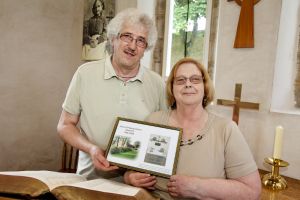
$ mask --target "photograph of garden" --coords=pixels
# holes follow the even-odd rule
[[[140,141],[136,141],[132,142],[130,137],[119,136],[115,136],[112,142],[110,150],[110,154],[115,157],[123,158],[132,160],[136,158],[138,154],[138,150],[140,146]]]

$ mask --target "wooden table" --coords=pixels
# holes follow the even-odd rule
[[[284,190],[275,191],[267,189],[268,188],[263,187],[262,191],[261,200],[300,200],[300,180],[295,179],[287,177],[284,177],[287,182],[288,187]],[[260,175],[262,176],[265,174],[269,173],[269,172],[262,170],[258,170],[260,171]]]
[[[284,190],[274,191],[263,187],[262,189],[261,200],[300,200],[300,180],[295,179],[287,177],[284,177],[287,182],[288,187]],[[20,198],[16,198],[5,196],[7,197],[1,197],[1,194],[0,196],[0,200],[17,200]],[[263,170],[259,170],[261,176],[263,176],[265,174],[270,173],[268,172]],[[45,200],[43,197],[41,200]],[[36,199],[34,200],[38,200],[40,199]]]

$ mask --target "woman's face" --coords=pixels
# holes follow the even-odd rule
[[[204,95],[204,86],[202,74],[195,64],[191,63],[183,63],[178,68],[174,78],[173,87],[173,94],[176,101],[176,106],[199,105],[199,103],[202,107],[202,102]]]
[[[103,10],[102,3],[100,1],[96,1],[95,5],[96,9],[96,12],[97,16],[100,16]]]

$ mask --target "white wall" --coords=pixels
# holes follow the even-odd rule
[[[38,0],[21,1],[17,0],[0,0],[0,28],[1,32],[0,47],[0,109],[1,113],[0,118],[1,135],[0,144],[0,170],[20,170],[39,169],[58,170],[60,166],[62,143],[57,134],[56,127],[61,110],[61,106],[70,80],[77,67],[81,62],[81,51],[83,12],[83,1],[73,0],[64,1]]]
[[[144,1],[146,0],[137,0],[137,8],[146,13],[151,17],[154,19],[155,19],[155,5],[156,1],[154,0],[150,0]],[[141,62],[142,65],[148,68],[151,68],[152,62],[153,49],[149,51],[146,51],[143,58]]]
[[[133,8],[131,7],[136,8],[137,6],[137,0],[115,0],[116,12],[117,13],[126,8]]]
[[[248,142],[254,155],[259,168],[270,170],[270,166],[264,164],[264,157],[272,156],[274,139],[275,127],[280,124],[284,127],[284,137],[282,158],[291,164],[289,167],[279,170],[285,175],[300,179],[300,172],[299,168],[300,164],[300,145],[298,144],[300,140],[300,116],[287,114],[273,113],[270,112],[273,84],[274,71],[281,9],[281,0],[263,0],[255,5],[254,20],[255,47],[248,49],[237,49],[233,48],[236,29],[240,11],[240,7],[234,2],[220,1],[219,29],[217,45],[217,57],[216,82],[215,86],[216,90],[216,98],[233,99],[234,95],[234,88],[236,83],[242,83],[242,101],[256,102],[260,104],[260,110],[256,111],[241,109],[240,114],[239,126]],[[228,117],[232,117],[232,108],[221,106],[213,106],[217,111]]]

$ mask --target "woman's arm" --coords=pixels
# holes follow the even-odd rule
[[[191,176],[187,176],[175,175],[170,178],[170,182],[168,184],[168,189],[171,196],[178,197],[190,197],[200,199],[206,199],[239,200],[241,199],[246,200],[255,200],[259,199],[261,191],[261,183],[258,171],[256,171],[248,175],[235,179],[211,179],[213,178],[205,179]]]

